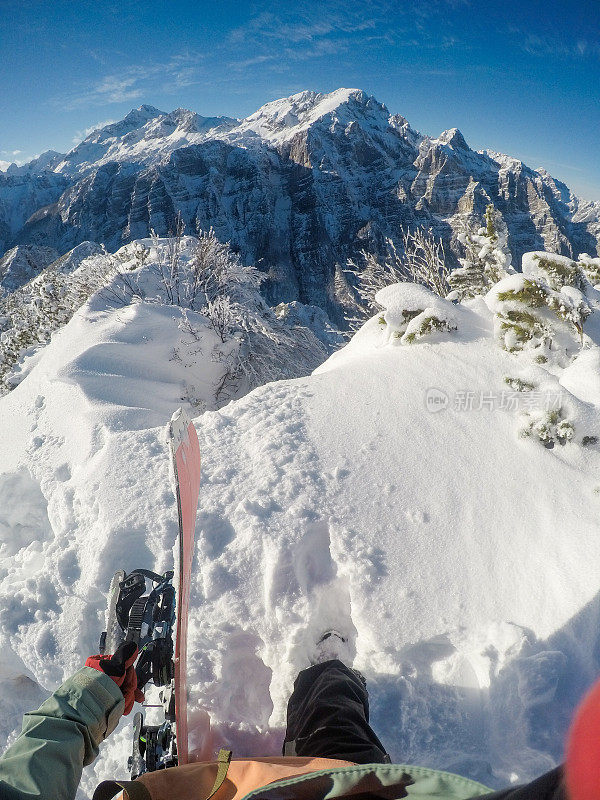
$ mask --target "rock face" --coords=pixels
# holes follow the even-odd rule
[[[56,203],[70,183],[66,177],[44,169],[31,171],[11,165],[6,172],[0,171],[0,256],[15,244],[16,236],[31,216],[40,209]],[[30,243],[34,240],[24,240],[24,243]]]
[[[48,247],[32,245],[19,245],[8,251],[0,260],[0,290],[7,292],[12,292],[24,285],[57,259],[59,255],[55,249]]]
[[[0,220],[6,244],[49,244],[63,253],[85,240],[103,243],[111,252],[130,240],[147,236],[151,229],[163,235],[174,229],[176,214],[181,214],[188,233],[213,226],[219,238],[230,241],[247,263],[254,262],[269,275],[265,290],[271,303],[298,301],[324,308],[335,322],[343,324],[343,277],[340,267],[361,248],[381,253],[385,236],[400,244],[404,227],[424,224],[445,240],[451,260],[457,260],[456,230],[465,216],[482,216],[486,205],[492,201],[507,221],[514,264],[519,265],[522,252],[543,249],[570,256],[598,252],[600,237],[600,203],[583,202],[543,170],[536,171],[505,155],[471,150],[458,129],[447,130],[435,140],[417,133],[402,116],[390,115],[386,107],[360,90],[341,89],[327,95],[305,92],[268,104],[246,119],[204,118],[181,108],[167,115],[148,105],[131,112],[125,119],[94,132],[67,155],[52,159],[42,174],[0,175]],[[1,181],[11,179],[31,182],[25,212],[9,214],[12,205]]]

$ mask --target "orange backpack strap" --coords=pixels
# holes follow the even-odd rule
[[[125,792],[125,797],[129,800],[152,800],[150,793],[143,783],[135,781],[104,781],[97,786],[93,796],[92,800],[111,800],[120,792]]]

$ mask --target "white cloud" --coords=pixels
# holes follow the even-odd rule
[[[276,54],[264,54],[237,61],[233,61],[229,62],[229,66],[239,69],[244,69],[248,67],[266,63],[277,59]]]
[[[314,10],[303,9],[301,4],[294,6],[294,13],[275,14],[268,12],[261,13],[252,18],[248,23],[233,30],[229,36],[231,43],[240,44],[250,40],[254,45],[259,40],[284,43],[288,45],[308,44],[331,37],[374,29],[377,23],[375,19],[362,19],[348,10],[340,11],[336,2],[329,3],[323,6],[323,19],[314,19]],[[362,10],[369,12],[368,6]]]
[[[18,166],[20,166],[33,158],[30,156],[19,159],[15,157],[23,154],[23,151],[19,149],[13,150],[0,150],[0,156],[4,156],[6,158],[0,158],[0,170],[6,170],[8,166],[14,163]],[[7,156],[10,160],[6,160]]]
[[[131,68],[129,76],[113,75],[106,76],[95,88],[94,93],[107,102],[119,102],[137,99],[142,93],[141,89],[136,86],[140,79],[140,72],[139,68]]]
[[[93,132],[106,126],[112,124],[118,120],[112,119],[108,119],[97,123],[89,127],[82,131],[81,130],[76,132],[72,140],[73,144],[77,145],[86,138]]]
[[[55,98],[54,103],[69,110],[94,105],[107,105],[112,103],[133,102],[156,91],[156,82],[161,80],[161,92],[176,92],[182,88],[199,82],[200,65],[204,57],[202,54],[186,52],[172,56],[167,62],[129,65],[118,72],[108,73],[91,86],[68,95]]]
[[[590,41],[582,39],[575,41],[552,36],[539,36],[534,34],[522,35],[521,46],[524,51],[531,55],[538,56],[547,56],[571,58],[577,58],[600,57],[600,44]],[[521,31],[515,30],[516,34],[521,36]]]
[[[295,62],[350,53],[358,46],[363,52],[386,42],[391,45],[448,49],[464,44],[447,23],[441,33],[430,22],[433,17],[447,16],[448,10],[469,5],[471,0],[430,0],[426,4],[418,0],[364,0],[359,7],[351,8],[342,0],[322,0],[317,8],[307,0],[297,0],[293,5],[280,4],[275,12],[264,3],[246,23],[230,32],[228,40],[231,51],[240,51],[239,58],[230,58],[229,66],[237,70],[264,64],[270,71]],[[394,14],[394,25],[390,27],[390,18]]]

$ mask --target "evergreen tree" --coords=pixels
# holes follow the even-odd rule
[[[459,259],[461,267],[451,272],[448,280],[458,299],[462,300],[486,294],[493,285],[513,271],[511,267],[512,258],[508,245],[508,230],[500,212],[495,209],[493,205],[488,204],[485,214],[484,225],[474,230],[467,225],[456,237],[464,249],[465,255]]]
[[[566,366],[582,346],[584,323],[592,310],[585,296],[577,289],[568,285],[556,291],[540,276],[516,274],[503,279],[495,285],[486,298],[486,302],[495,315],[496,331],[504,349],[514,353],[527,350],[535,351],[535,360],[539,363],[555,362],[561,366]]]
[[[592,257],[586,253],[582,253],[579,257],[579,265],[587,279],[593,287],[598,287],[600,284],[600,258],[596,257]]]

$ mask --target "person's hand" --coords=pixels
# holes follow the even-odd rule
[[[131,711],[135,701],[142,703],[145,695],[137,688],[137,678],[134,666],[133,666],[138,654],[138,647],[133,641],[127,641],[120,644],[113,656],[93,655],[86,660],[85,665],[102,672],[112,679],[122,691],[125,701],[124,715],[128,715]]]

